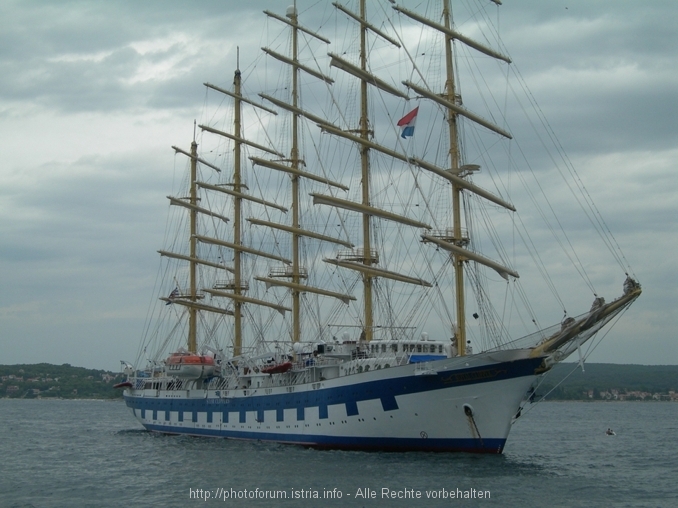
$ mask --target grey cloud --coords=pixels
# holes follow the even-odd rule
[[[0,326],[20,347],[3,343],[11,361],[46,361],[45,350],[58,361],[116,369],[118,357],[133,356],[155,275],[171,183],[172,156],[158,148],[158,142],[185,146],[192,132],[192,121],[206,99],[211,106],[221,99],[203,91],[204,80],[230,87],[235,63],[235,44],[241,45],[241,63],[250,95],[263,90],[280,96],[280,65],[262,60],[259,49],[280,27],[260,14],[266,8],[282,14],[290,2],[205,0],[83,1],[4,1],[0,6],[0,119],[6,139],[22,141],[18,154],[14,146],[2,147],[7,156],[0,172],[0,261],[5,283],[15,290],[0,295]],[[676,10],[674,2],[568,2],[508,1],[499,9],[503,40],[609,224],[648,289],[631,311],[637,320],[650,320],[659,334],[672,334],[669,306],[675,306],[675,280],[667,253],[675,250],[675,225],[666,218],[675,215],[673,168],[661,166],[675,159],[676,121]],[[595,247],[590,246],[587,220],[567,213],[562,218],[587,255],[597,284],[619,290],[609,268],[600,265]],[[520,140],[537,173],[549,171],[553,165],[545,155],[534,152],[539,143],[529,138]],[[313,2],[298,2],[305,24],[313,29],[326,22],[333,9],[328,1],[319,15],[304,12]],[[33,123],[14,133],[17,118],[27,115],[56,117],[47,130]],[[68,140],[91,130],[102,143],[68,149]],[[375,117],[376,132],[386,143],[394,132],[391,117]],[[511,103],[512,129],[519,133],[530,129],[516,105]],[[610,175],[616,164],[627,170],[616,182],[597,181],[597,171]],[[330,176],[345,174],[346,157],[327,163]],[[161,124],[186,122],[185,130],[168,135]],[[330,34],[346,35],[342,19],[326,26]],[[140,42],[166,40],[164,46],[145,52]],[[551,241],[549,231],[533,229],[535,242]],[[124,131],[133,127],[140,143],[130,147]],[[408,106],[386,98],[392,116]],[[619,355],[620,362],[639,357],[629,348]],[[477,182],[492,189],[485,166]],[[305,97],[316,115],[328,104],[313,102]],[[543,254],[555,260],[557,246],[543,249]],[[260,184],[279,191],[277,178]],[[580,306],[580,296],[568,293],[566,299]],[[468,106],[485,112],[468,94]],[[641,361],[658,361],[648,349]],[[515,151],[517,171],[527,170]],[[271,41],[285,51],[286,38]],[[138,80],[143,69],[159,69]],[[327,50],[342,52],[336,40]],[[47,148],[43,138],[58,134]],[[629,176],[629,160],[639,169]],[[487,1],[492,17],[497,9]]]

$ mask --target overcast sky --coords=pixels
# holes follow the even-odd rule
[[[135,359],[159,261],[156,250],[161,248],[174,159],[170,144],[187,145],[204,100],[203,81],[231,87],[236,45],[243,47],[241,60],[252,60],[265,38],[265,8],[283,15],[289,1],[233,0],[36,1],[4,0],[0,3],[0,336],[0,364],[48,362],[117,370],[121,359]],[[505,0],[500,12],[501,37],[644,287],[644,293],[590,360],[602,363],[678,364],[676,333],[678,325],[678,173],[678,1],[638,1]],[[313,6],[324,15],[331,1],[298,0],[300,13]],[[318,30],[309,11],[306,25]]]

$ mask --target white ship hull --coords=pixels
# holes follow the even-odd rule
[[[411,364],[310,383],[273,387],[251,387],[247,389],[222,390],[198,388],[179,390],[160,389],[162,384],[152,379],[137,379],[138,388],[126,391],[124,399],[144,428],[163,433],[269,441],[325,448],[372,450],[460,451],[486,453],[501,453],[509,433],[511,422],[539,372],[542,358],[529,358],[529,349],[481,354],[472,357],[447,359],[429,363],[424,367]]]

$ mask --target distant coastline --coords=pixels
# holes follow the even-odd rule
[[[596,363],[584,364],[584,373],[577,363],[562,363],[555,366],[547,375],[537,389],[535,398],[541,398],[545,396],[547,400],[617,401],[649,401],[662,402],[667,401],[678,402],[678,365],[661,365],[653,366],[608,364]]]
[[[109,400],[122,398],[122,390],[117,390],[112,387],[124,379],[124,374],[101,370],[75,367],[68,364],[56,365],[45,363],[38,364],[0,365],[0,398],[47,399],[92,399]]]
[[[557,364],[536,389],[535,401],[544,397],[548,401],[576,400],[583,401],[627,401],[678,402],[678,366],[657,366],[602,364],[593,363],[584,365],[584,373],[575,363]],[[113,400],[122,398],[122,390],[112,388],[115,384],[124,380],[124,374],[102,370],[71,366],[70,364],[55,365],[46,363],[34,364],[0,365],[0,398],[21,399],[84,399]]]

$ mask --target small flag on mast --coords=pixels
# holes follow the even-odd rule
[[[419,107],[417,107],[402,118],[398,121],[397,126],[402,127],[401,137],[404,138],[412,136],[414,132],[415,125],[416,119],[418,112]]]
[[[168,297],[169,301],[165,304],[168,305],[172,304],[174,299],[178,296],[179,296],[179,292],[178,288],[174,287],[176,288],[170,293]]]

